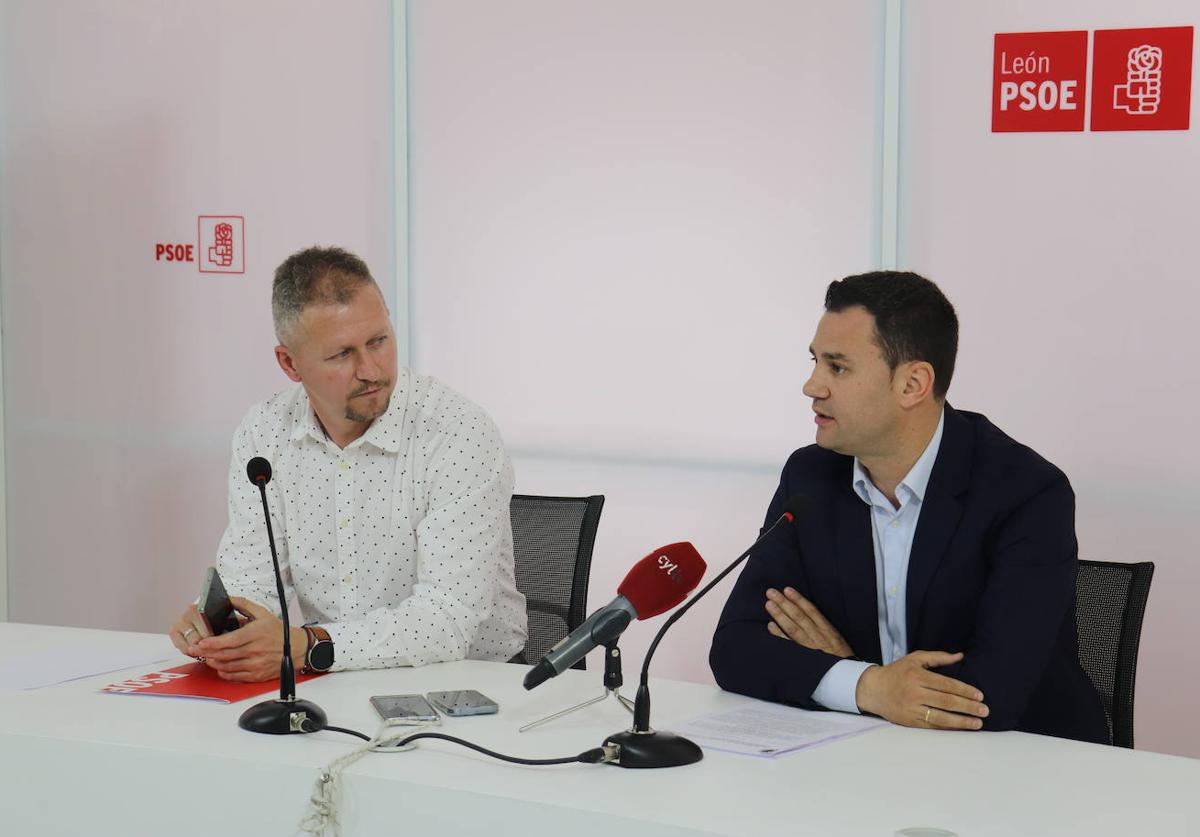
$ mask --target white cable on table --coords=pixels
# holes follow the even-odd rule
[[[416,741],[397,747],[396,742],[425,728],[439,725],[431,722],[396,722],[382,725],[375,738],[356,749],[330,763],[322,770],[314,784],[308,807],[299,825],[301,832],[318,837],[324,837],[331,830],[333,837],[341,837],[339,810],[341,799],[341,775],[344,770],[371,751],[392,753],[410,750],[416,747]]]

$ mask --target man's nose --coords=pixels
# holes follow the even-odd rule
[[[814,399],[822,399],[828,397],[828,390],[817,382],[816,377],[816,371],[807,380],[804,385],[802,391],[805,396]]]
[[[380,365],[371,352],[366,352],[361,355],[357,370],[357,379],[364,381],[378,381],[382,370]]]

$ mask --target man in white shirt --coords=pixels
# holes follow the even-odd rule
[[[230,521],[219,548],[217,567],[244,622],[239,629],[213,638],[193,604],[169,630],[173,642],[183,653],[202,658],[226,680],[258,681],[276,678],[283,645],[280,611],[259,491],[246,477],[246,462],[264,456],[274,468],[267,490],[286,595],[296,597],[309,625],[291,628],[295,668],[305,670],[392,667],[461,659],[508,660],[521,651],[526,639],[525,602],[515,586],[509,507],[513,482],[512,467],[496,427],[480,408],[435,380],[398,367],[394,335],[383,296],[362,260],[338,248],[311,248],[292,255],[276,270],[272,299],[278,364],[296,386],[252,408],[235,434],[229,480]]]

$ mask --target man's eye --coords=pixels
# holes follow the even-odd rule
[[[350,350],[344,349],[331,357],[330,359],[344,359],[350,355]]]
[[[845,371],[845,367],[839,364],[835,363],[831,363],[830,367],[835,375],[840,375]]]

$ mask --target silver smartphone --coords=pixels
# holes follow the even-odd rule
[[[419,694],[409,694],[405,695],[389,695],[371,696],[370,702],[385,723],[429,722],[438,720],[438,715],[427,699]]]
[[[498,712],[498,704],[478,691],[474,690],[457,690],[453,691],[430,692],[426,695],[434,705],[448,716],[462,716],[486,714],[493,714]]]

